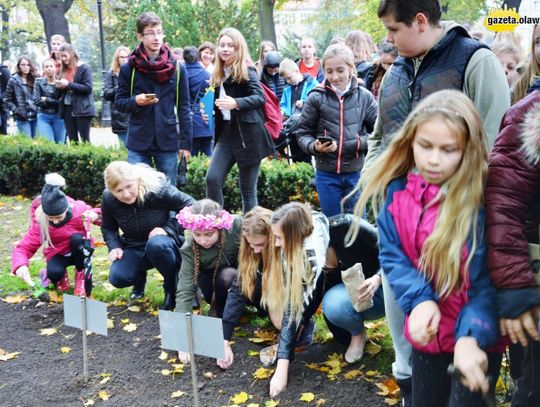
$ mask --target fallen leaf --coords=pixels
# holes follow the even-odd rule
[[[123,324],[127,324],[131,322],[130,321],[129,318],[125,318],[127,319],[121,319],[121,323]]]
[[[317,406],[321,406],[325,404],[326,404],[326,400],[324,399],[319,399],[317,400],[315,405]]]
[[[18,295],[8,296],[4,297],[6,298],[2,298],[2,301],[12,304],[16,304],[20,303],[24,301],[28,298],[27,296],[20,294],[16,294]]]
[[[396,383],[395,379],[391,378],[383,381],[379,383],[375,383],[378,388],[381,389],[377,394],[383,396],[388,396],[388,395],[397,397],[400,389],[399,388],[398,384]]]
[[[7,361],[13,359],[14,359],[21,353],[19,352],[15,352],[9,353],[4,350],[0,348],[0,361]]]
[[[171,374],[173,372],[167,369],[162,369],[161,372],[162,375],[167,376]]]
[[[60,348],[61,353],[66,354],[70,352],[71,352],[72,349],[69,347],[61,347],[61,350]]]
[[[109,318],[107,320],[107,329],[113,329],[114,327],[114,320]]]
[[[105,401],[109,400],[110,395],[104,390],[102,390],[98,392],[98,396],[101,400]]]
[[[171,394],[171,398],[178,398],[184,396],[186,393],[182,391],[178,390],[180,391],[176,391]]]
[[[386,321],[382,320],[378,322],[368,322],[364,323],[364,326],[368,329],[377,329],[384,326]]]
[[[50,290],[52,291],[49,291],[49,299],[51,303],[62,303],[63,301],[63,295],[54,290]]]
[[[104,282],[102,285],[102,286],[106,291],[111,292],[115,290],[115,287],[113,285],[108,282]]]
[[[169,359],[165,362],[168,363],[175,363],[177,361],[176,357],[174,357]]]
[[[259,351],[253,350],[248,350],[247,353],[248,356],[257,356],[261,353]]]
[[[396,398],[396,399],[389,398],[385,398],[384,401],[387,404],[391,406],[392,406],[396,405],[400,403],[400,400]]]
[[[313,401],[315,399],[315,395],[313,393],[309,392],[307,393],[302,393],[299,400],[305,402],[309,403]]]
[[[182,373],[184,373],[184,365],[182,364],[172,364],[173,369],[173,374]]]
[[[40,333],[41,335],[50,336],[58,332],[56,328],[44,328],[46,329],[41,329]]]
[[[240,392],[231,397],[231,402],[235,403],[233,404],[238,404],[245,403],[250,397],[250,395],[248,393],[244,392]]]
[[[270,400],[268,401],[266,401],[264,407],[275,407],[279,406],[279,399],[278,401]]]
[[[128,307],[128,310],[132,312],[141,312],[141,307],[137,305],[133,305],[133,306]]]
[[[132,332],[136,330],[137,330],[137,325],[133,323],[129,323],[123,327],[123,330],[127,332]]]
[[[269,378],[273,373],[274,371],[274,369],[267,369],[263,367],[260,367],[252,374],[253,378],[260,380]]]
[[[277,332],[273,330],[255,330],[254,333],[254,337],[248,338],[248,340],[254,343],[271,343],[275,341],[277,337]]]
[[[246,406],[248,407],[259,407],[259,404],[257,403],[251,403]]]
[[[352,379],[360,375],[361,375],[361,371],[357,369],[356,369],[348,372],[343,375],[345,379]]]
[[[370,370],[365,373],[367,377],[375,376],[381,374],[377,371]]]
[[[111,379],[110,375],[109,377],[104,377],[100,382],[100,384],[105,384]]]
[[[95,403],[93,399],[89,399],[85,401],[84,402],[84,406],[90,406],[95,404]]]
[[[168,354],[166,352],[162,351],[161,352],[159,358],[161,360],[166,360],[168,358]]]
[[[372,356],[373,356],[381,352],[382,348],[381,346],[375,343],[371,342],[370,342],[365,346],[365,350],[364,352]]]
[[[204,372],[203,375],[204,378],[211,380],[215,378],[215,376],[212,372],[208,371],[209,372]]]

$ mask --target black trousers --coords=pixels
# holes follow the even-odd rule
[[[536,407],[540,406],[540,341],[533,341],[529,338],[529,345],[524,350],[523,361],[521,367],[521,375],[517,381],[517,389],[512,401],[512,407]]]
[[[74,117],[72,114],[72,105],[65,105],[64,110],[63,117],[66,130],[66,134],[71,142],[79,142],[79,133],[82,141],[90,143],[90,130],[92,118],[91,116],[80,116]]]

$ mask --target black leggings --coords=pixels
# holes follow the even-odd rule
[[[412,385],[413,407],[422,407],[444,406],[453,407],[482,407],[486,405],[481,392],[471,392],[457,380],[449,376],[447,372],[447,368],[453,361],[453,353],[435,354],[429,354],[412,349]],[[491,377],[490,386],[490,396],[494,397],[495,387],[499,372],[502,359],[502,353],[487,352],[488,362],[488,368],[487,375]]]
[[[215,299],[214,310],[218,318],[222,318],[228,292],[233,283],[237,273],[237,269],[232,267],[223,267],[217,271],[215,282],[215,287],[212,280],[214,270],[205,270],[200,272],[198,285],[202,291],[205,301],[210,304],[212,303],[212,297],[215,292]]]
[[[77,270],[83,270],[84,266],[84,260],[85,258],[80,248],[84,238],[81,234],[73,234],[70,238],[70,244],[71,254],[65,255],[54,255],[47,263],[47,277],[54,283],[60,281],[64,275],[68,266],[74,265]]]
[[[80,133],[81,140],[85,142],[90,142],[90,131],[92,116],[78,116],[74,117],[72,114],[72,105],[64,105],[64,109],[63,118],[66,130],[66,133],[70,141],[75,143],[79,142],[79,135]]]

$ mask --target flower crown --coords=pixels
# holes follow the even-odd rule
[[[191,230],[198,230],[209,231],[213,229],[223,229],[230,230],[234,221],[235,217],[225,210],[221,210],[219,216],[212,214],[202,215],[204,214],[193,214],[191,207],[184,207],[176,216],[179,223],[184,229]]]

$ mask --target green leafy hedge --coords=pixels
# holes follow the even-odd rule
[[[66,178],[66,191],[70,196],[97,205],[101,199],[103,188],[103,172],[108,163],[115,160],[126,160],[126,150],[107,149],[86,144],[70,146],[55,144],[44,139],[32,139],[22,136],[1,136],[0,141],[0,194],[32,197],[39,194],[43,185],[45,173],[58,172]],[[318,207],[318,196],[310,184],[314,174],[312,166],[302,163],[290,165],[281,160],[265,160],[262,164],[258,184],[258,196],[260,205],[273,209],[291,200],[307,201]],[[209,159],[205,156],[197,156],[189,161],[187,178],[189,183],[182,189],[197,199],[204,198],[206,185],[205,178]],[[238,171],[236,165],[228,175],[224,187],[225,207],[232,211],[241,211],[241,200],[238,183]]]

